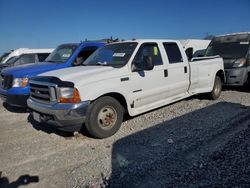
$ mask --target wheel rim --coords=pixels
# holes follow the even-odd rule
[[[221,90],[221,86],[218,82],[218,80],[215,85],[214,92],[214,93],[217,97],[219,95]]]
[[[109,106],[106,106],[104,107],[99,111],[98,116],[98,122],[99,126],[103,129],[108,129],[112,128],[115,124],[117,120],[117,113],[115,109],[113,107]]]

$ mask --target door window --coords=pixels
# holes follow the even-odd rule
[[[160,52],[157,44],[155,43],[145,43],[147,44],[143,44],[138,51],[133,61],[132,66],[135,66],[137,70],[144,70],[143,63],[144,60],[145,62],[145,59],[151,60],[154,66],[163,65],[163,64]]]
[[[84,48],[80,51],[80,52],[76,58],[73,63],[73,66],[77,66],[82,65],[83,62],[94,52],[99,48],[96,46],[89,46]]]
[[[36,61],[36,54],[25,54],[21,56],[15,63],[15,65],[20,65],[24,64],[35,63]]]

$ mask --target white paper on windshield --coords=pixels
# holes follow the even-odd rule
[[[62,57],[66,58],[70,57],[71,54],[63,54]]]
[[[114,52],[113,57],[123,57],[127,54],[123,53],[115,53]]]
[[[240,42],[240,44],[249,44],[249,42]]]

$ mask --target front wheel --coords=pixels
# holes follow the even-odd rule
[[[122,123],[123,119],[123,108],[119,102],[115,98],[108,96],[104,96],[91,103],[87,112],[85,124],[86,128],[90,135],[96,138],[105,138],[111,136],[116,133],[119,129]]]
[[[220,77],[218,76],[216,76],[215,79],[213,89],[209,94],[209,98],[213,100],[215,100],[219,98],[222,90],[222,82]]]

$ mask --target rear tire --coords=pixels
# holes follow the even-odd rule
[[[119,129],[122,123],[123,119],[123,108],[119,102],[115,98],[108,96],[104,96],[91,103],[87,111],[85,125],[87,130],[90,135],[96,138],[104,138],[109,137],[115,134]]]
[[[220,77],[218,76],[216,76],[215,79],[213,89],[209,94],[209,98],[213,100],[215,100],[219,98],[222,90],[222,82]]]

